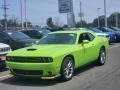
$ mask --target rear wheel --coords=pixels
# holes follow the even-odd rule
[[[67,81],[71,79],[73,75],[74,71],[74,67],[73,60],[71,57],[66,57],[63,62],[62,64],[61,71],[61,75],[63,80]]]
[[[104,65],[106,61],[106,53],[104,48],[101,48],[100,53],[98,59],[98,65]]]

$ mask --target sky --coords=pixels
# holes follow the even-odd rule
[[[55,20],[57,19],[60,22],[58,23],[65,24],[67,22],[67,18],[65,17],[67,17],[66,13],[60,14],[58,11],[58,0],[27,0],[27,19],[33,23],[33,24],[44,25],[46,24],[46,20],[48,17],[52,17],[54,21]],[[80,1],[82,2],[82,10],[84,14],[84,20],[86,20],[88,22],[92,22],[93,20],[93,19],[97,17],[97,8],[101,8],[100,13],[100,15],[103,15],[104,13],[104,8],[103,10],[104,6],[104,0],[77,0],[73,0],[73,4],[75,17],[76,21],[78,21],[81,19],[78,16],[79,11],[80,13]],[[8,14],[8,18],[16,17],[20,22],[20,0],[7,0],[7,3],[9,8],[7,12]],[[120,0],[106,0],[107,4],[107,15],[108,17],[111,13],[116,12],[120,12]],[[3,11],[1,7],[0,9],[0,19],[4,18],[3,17]],[[0,0],[0,6],[4,5],[3,4],[3,0]]]

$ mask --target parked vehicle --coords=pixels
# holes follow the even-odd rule
[[[10,52],[11,50],[10,46],[6,44],[0,43],[0,70],[4,68],[5,68],[6,64],[5,63],[6,58],[6,54]]]
[[[51,32],[50,30],[45,28],[40,28],[42,29],[37,30],[44,36]]]
[[[116,33],[117,37],[117,41],[120,42],[120,29],[115,27],[110,27],[111,30]]]
[[[14,76],[29,77],[29,76],[33,77],[37,77],[36,76],[43,78],[41,79],[53,79],[59,76],[60,76],[64,79],[62,80],[69,80],[72,78],[75,69],[83,65],[85,65],[91,62],[97,62],[97,64],[102,65],[104,65],[106,61],[106,54],[108,50],[109,44],[107,38],[98,36],[94,33],[90,31],[84,30],[76,30],[74,31],[62,31],[54,32],[50,33],[39,41],[38,45],[34,45],[30,47],[25,48],[18,50],[12,52],[7,55],[7,65],[8,65],[11,72]]]
[[[96,33],[96,35],[106,37],[109,41],[110,42],[111,42],[110,35],[99,30],[100,29],[90,27],[90,28],[87,29]]]
[[[120,28],[114,27],[109,27],[112,29],[116,31],[120,31]]]
[[[0,31],[0,41],[3,43],[7,44],[11,46],[12,50],[19,49],[24,47],[31,46],[34,42],[35,44],[36,40],[31,38],[23,33],[18,31]]]
[[[25,34],[34,39],[40,39],[44,36],[37,30],[21,30],[21,32]]]
[[[116,33],[115,33],[111,31],[107,28],[105,28],[99,27],[101,28],[96,28],[107,34],[109,34],[110,38],[110,43],[116,42],[117,41],[117,37]]]

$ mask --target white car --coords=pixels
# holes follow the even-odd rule
[[[6,54],[10,52],[11,52],[11,50],[10,46],[6,44],[0,43],[0,69],[4,68],[6,65],[5,66]]]

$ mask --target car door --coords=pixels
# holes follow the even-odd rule
[[[90,33],[82,33],[79,38],[79,44],[80,42],[84,50],[84,59],[85,61],[83,62],[87,63],[90,62],[95,59],[95,52],[93,52],[97,49],[95,47],[95,43],[94,39],[95,41],[95,36]],[[87,40],[90,42],[86,43],[83,43],[83,40]]]

